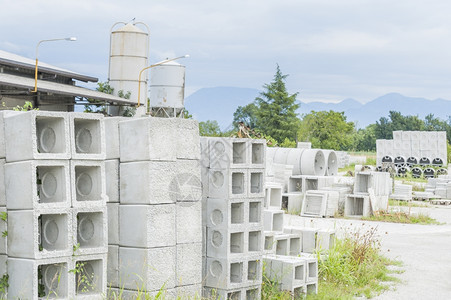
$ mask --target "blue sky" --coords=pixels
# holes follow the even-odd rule
[[[39,47],[40,60],[54,65],[97,77],[102,81],[107,80],[110,27],[116,22],[135,19],[150,26],[150,62],[156,62],[168,57],[190,54],[191,57],[179,62],[186,65],[186,95],[204,87],[229,86],[254,88],[259,89],[272,79],[277,62],[283,73],[288,74],[287,85],[290,92],[299,92],[299,101],[338,101],[349,97],[365,102],[389,92],[397,92],[410,96],[451,99],[451,17],[451,1],[441,0],[422,1],[418,0],[389,1],[383,0],[272,0],[247,1],[239,0],[149,0],[143,1],[79,0],[75,1],[47,0],[1,0],[0,21],[1,28],[0,49],[34,59],[36,43],[42,39],[71,36],[77,36],[78,42],[59,42],[43,44]]]

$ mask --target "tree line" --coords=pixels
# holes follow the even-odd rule
[[[328,111],[313,111],[299,116],[296,111],[301,105],[296,99],[298,93],[288,94],[285,83],[287,75],[283,75],[278,65],[272,82],[263,85],[264,91],[251,103],[245,106],[239,106],[235,112],[233,122],[235,128],[226,132],[222,132],[217,122],[213,121],[200,122],[199,126],[201,136],[230,136],[236,133],[242,126],[252,130],[253,134],[271,141],[273,145],[277,145],[285,147],[295,147],[297,142],[311,142],[313,148],[330,149],[348,151],[376,151],[376,139],[392,139],[392,133],[397,130],[410,131],[446,131],[449,144],[451,136],[451,117],[446,120],[442,120],[431,114],[422,119],[417,116],[404,115],[396,111],[390,111],[388,117],[381,117],[378,121],[363,128],[357,128],[355,122],[348,122],[344,112]]]

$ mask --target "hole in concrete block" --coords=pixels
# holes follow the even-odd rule
[[[216,209],[212,211],[210,215],[210,220],[213,225],[219,225],[223,222],[224,216],[223,218],[223,214],[220,209]]]
[[[101,182],[102,178],[101,170],[100,166],[75,166],[75,176],[76,198],[77,201],[86,201],[101,200],[102,198]]]
[[[310,178],[311,179],[307,178],[305,180],[306,190],[318,190],[318,179]]]
[[[302,299],[305,297],[303,296],[305,292],[304,287],[305,286],[301,286],[301,287],[294,288],[293,293],[294,299]]]
[[[104,216],[103,212],[89,212],[85,213],[77,213],[77,243],[79,243],[81,248],[85,248],[100,247],[105,245],[104,240]]]
[[[238,283],[242,282],[243,264],[243,263],[239,262],[241,263],[231,263],[230,266],[230,281],[233,283]]]
[[[224,176],[223,172],[219,171],[215,171],[211,174],[210,178],[212,183],[215,188],[220,188],[224,185],[225,179],[224,181]]]
[[[303,282],[305,273],[304,266],[304,265],[300,265],[295,267],[295,280],[302,280]]]
[[[38,274],[37,280],[38,284],[38,293],[39,297],[46,299],[59,298],[66,298],[68,295],[68,268],[66,263],[57,263],[53,264],[39,265],[37,274]]]
[[[232,203],[231,206],[231,222],[232,224],[236,224],[243,223],[244,221],[244,203],[242,202],[240,203]]]
[[[249,222],[252,223],[257,223],[261,221],[261,202],[249,202]]]
[[[261,231],[252,231],[254,232],[249,232],[248,251],[261,251]]]
[[[106,278],[102,278],[103,274],[103,261],[99,259],[100,260],[95,260],[77,261],[75,267],[76,272],[75,275],[75,280],[76,294],[83,294],[98,293],[102,292],[102,285]]]
[[[64,118],[52,117],[36,117],[37,143],[37,148],[39,153],[62,153],[66,152],[66,148],[65,125]]]
[[[232,194],[243,194],[244,192],[244,174],[242,173],[232,173]]]
[[[349,197],[347,202],[346,205],[350,207],[346,209],[348,210],[350,215],[361,216],[363,215],[364,199],[365,198],[357,197]]]
[[[288,208],[289,197],[287,196],[282,196],[282,203],[281,208],[285,210],[289,209]]]
[[[210,271],[211,276],[218,278],[222,275],[223,271],[223,267],[221,263],[218,261],[216,260],[212,262],[209,269]]]
[[[274,213],[273,216],[273,231],[283,231],[283,213]]]
[[[96,120],[80,119],[74,118],[74,125],[75,147],[76,153],[82,153],[97,154],[101,152],[101,133],[100,120]]]
[[[282,193],[282,189],[280,188],[272,188],[271,187],[270,192],[269,206],[276,207],[280,207],[281,205]]]
[[[259,267],[259,261],[255,260],[256,261],[248,261],[248,280],[257,280],[259,276],[259,271],[258,273]]]
[[[265,240],[264,247],[265,250],[271,250],[274,244],[274,237],[272,236],[265,236]]]
[[[221,233],[218,231],[213,231],[212,236],[211,242],[213,246],[215,246],[217,248],[221,247],[222,244],[224,239],[222,233]]]
[[[259,294],[258,289],[250,289],[246,291],[246,300],[259,300]]]
[[[317,283],[311,283],[306,285],[306,290],[307,294],[316,294],[317,292]]]
[[[263,173],[261,172],[251,172],[250,180],[251,192],[252,193],[261,193],[263,188]]]
[[[68,239],[68,234],[67,230],[68,226],[68,214],[41,214],[38,219],[40,246],[44,249],[48,251],[63,250],[67,249],[69,240]]]
[[[242,253],[244,249],[244,234],[243,232],[239,232],[237,233],[231,233],[230,236],[230,252],[233,253]]]
[[[252,143],[251,153],[252,157],[251,161],[253,165],[254,164],[263,164],[264,162],[264,144],[256,143]]]
[[[355,183],[355,192],[362,192],[367,193],[368,191],[369,186],[370,182],[370,175],[368,174],[363,174],[359,173],[361,174],[356,174]]]
[[[288,192],[302,192],[302,178],[290,178],[288,188],[289,186]]]
[[[233,142],[233,163],[236,164],[244,164],[246,161],[246,142]]]
[[[241,300],[241,291],[235,291],[227,293],[227,299],[225,300]]]
[[[287,255],[288,246],[288,242],[287,239],[281,239],[276,241],[276,255]]]
[[[308,263],[308,267],[309,277],[312,278],[318,277],[317,276],[317,262],[310,262]]]
[[[66,200],[66,181],[65,174],[63,166],[37,166],[36,171],[38,198],[40,203],[49,203],[62,202]]]
[[[299,255],[301,251],[301,241],[300,237],[295,237],[297,238],[290,238],[290,255],[295,256]]]

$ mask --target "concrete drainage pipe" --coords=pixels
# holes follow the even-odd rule
[[[425,172],[423,173],[425,178],[434,178],[435,176],[435,170],[432,168],[427,168],[423,171]]]
[[[415,157],[412,156],[408,158],[406,162],[406,164],[408,167],[412,167],[418,164],[418,159]]]
[[[277,164],[287,164],[287,158],[289,153],[292,148],[284,148],[280,147],[278,148],[273,148],[277,150],[276,151],[274,155],[274,159],[273,162]]]
[[[410,170],[408,167],[405,167],[403,166],[397,169],[397,176],[401,177],[405,177]]]
[[[290,150],[287,157],[286,162],[288,165],[292,165],[293,167],[292,175],[301,175],[301,161],[302,153],[307,149],[297,148],[289,148]]]
[[[424,166],[425,165],[430,165],[431,163],[430,159],[426,157],[422,157],[421,159],[420,157],[419,164]]]
[[[307,175],[324,176],[326,172],[326,162],[324,154],[321,150],[315,149],[305,149],[301,157],[301,175]]]
[[[394,162],[393,160],[395,166],[398,168],[405,166],[405,162],[406,162],[405,158],[402,156],[397,156],[396,158],[395,156]]]
[[[443,166],[443,160],[440,158],[434,158],[432,161],[432,165],[435,166]]]
[[[419,167],[416,167],[412,168],[412,177],[415,178],[421,178],[423,174],[423,170]]]
[[[322,150],[323,154],[324,153],[326,164],[326,173],[324,173],[328,176],[334,176],[338,175],[338,160],[335,151],[331,150]]]
[[[391,163],[393,162],[393,158],[391,156],[387,155],[382,158],[382,163]]]
[[[437,173],[437,177],[439,175],[446,175],[448,174],[448,170],[445,168],[439,168],[436,173]]]

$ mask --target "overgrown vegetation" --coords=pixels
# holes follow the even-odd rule
[[[427,203],[420,203],[409,201],[405,201],[399,200],[389,199],[389,206],[402,206],[409,207],[407,206],[414,207],[427,207],[431,206],[426,202]]]
[[[440,225],[441,223],[426,214],[418,213],[414,214],[410,214],[403,212],[377,212],[373,215],[368,217],[362,217],[362,220],[398,223],[410,224],[431,225]]]

